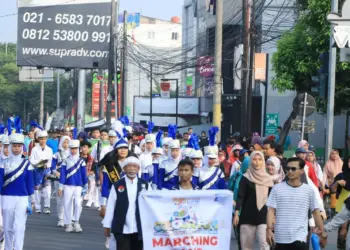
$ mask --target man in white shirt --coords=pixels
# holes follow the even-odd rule
[[[111,189],[107,204],[106,214],[102,223],[104,228],[104,233],[106,237],[111,237],[110,245],[110,249],[127,250],[143,250],[141,223],[138,202],[138,196],[141,190],[148,190],[148,183],[142,179],[138,178],[138,174],[140,167],[140,160],[133,156],[127,158],[122,164],[123,171],[125,172],[126,176],[115,183]]]
[[[38,131],[37,136],[39,143],[32,149],[31,154],[29,158],[30,162],[34,167],[34,187],[35,207],[36,213],[41,213],[42,210],[41,205],[41,195],[44,199],[44,214],[50,214],[51,185],[51,182],[45,178],[50,174],[50,169],[53,156],[53,152],[51,148],[46,145],[47,139],[48,139],[48,135],[47,131]]]
[[[271,247],[275,247],[274,250],[307,250],[308,248],[307,240],[308,232],[308,224],[309,210],[311,210],[316,225],[321,233],[322,243],[322,247],[327,235],[324,231],[322,218],[321,218],[319,205],[318,205],[315,194],[310,185],[304,184],[301,181],[300,176],[304,173],[305,161],[297,157],[295,158],[289,158],[286,169],[288,176],[288,181],[283,182],[274,186],[270,194],[266,205],[269,208],[267,218],[267,231],[266,233],[267,241]]]

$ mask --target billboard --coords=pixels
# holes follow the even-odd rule
[[[73,1],[61,0],[18,0],[18,7],[17,55],[17,62],[18,66],[35,66],[62,68],[81,68],[85,69],[96,68],[108,68],[109,43],[110,39],[111,9],[111,1],[102,0],[77,0]]]

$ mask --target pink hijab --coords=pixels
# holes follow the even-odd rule
[[[247,171],[244,175],[249,181],[255,183],[257,207],[259,211],[263,208],[267,201],[269,188],[273,186],[273,180],[272,178],[266,171],[264,156],[260,151],[255,151],[251,153],[249,167]],[[256,155],[260,155],[263,161],[263,166],[259,169],[254,168],[253,163],[253,159]]]
[[[339,156],[339,154],[336,160],[331,160],[331,155],[334,151],[339,152],[336,150],[332,150],[328,160],[325,165],[324,168],[324,183],[332,184],[330,183],[328,183],[328,179],[332,179],[333,180],[338,174],[342,172],[342,170],[343,162]]]

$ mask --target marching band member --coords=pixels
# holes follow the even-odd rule
[[[106,237],[112,236],[110,244],[110,249],[129,250],[142,250],[143,248],[141,223],[138,202],[138,196],[141,191],[148,189],[148,183],[142,179],[138,178],[138,174],[141,163],[137,157],[128,157],[122,164],[123,171],[126,173],[126,176],[115,183],[111,189],[111,191],[108,200],[106,215],[103,221],[104,233]]]
[[[183,159],[189,159],[191,154],[192,154],[193,149],[188,147],[183,149],[182,148],[182,153]]]
[[[5,247],[6,250],[22,250],[23,248],[28,207],[28,205],[31,205],[30,198],[34,193],[33,172],[33,168],[28,160],[24,159],[22,153],[23,155],[24,135],[15,133],[10,136],[10,157],[0,163],[0,187],[3,221],[4,225]]]
[[[193,162],[189,159],[184,159],[180,161],[178,165],[178,174],[180,179],[180,183],[174,186],[173,189],[174,190],[199,190],[199,188],[196,184],[195,186],[191,180],[191,179],[194,173],[194,166]]]
[[[100,155],[100,159],[103,159],[106,154],[110,152],[114,149],[114,146],[117,140],[117,135],[115,131],[114,130],[110,130],[108,134],[109,138],[109,145],[102,148]]]
[[[54,183],[54,187],[56,191],[57,213],[58,218],[58,222],[57,226],[60,227],[64,227],[63,216],[63,197],[58,195],[59,183],[60,173],[62,164],[68,157],[70,153],[69,152],[69,141],[71,140],[69,136],[63,136],[60,141],[59,146],[59,151],[54,154],[51,167],[51,171],[53,178]]]
[[[40,131],[36,133],[39,144],[34,147],[31,152],[29,159],[32,165],[35,167],[34,172],[34,180],[35,190],[34,194],[35,198],[35,205],[36,213],[41,213],[41,193],[44,198],[44,214],[50,214],[51,185],[50,180],[47,180],[48,175],[50,174],[50,170],[53,154],[52,149],[46,145],[47,140],[48,136],[47,131]]]
[[[202,150],[198,149],[200,150],[193,150],[191,156],[190,154],[190,158],[194,165],[194,168],[192,178],[192,184],[196,186],[200,185],[199,184],[199,174],[201,167],[202,169],[203,163],[202,164],[203,155]]]
[[[179,180],[178,175],[178,164],[182,158],[180,148],[180,141],[178,140],[172,140],[169,144],[169,159],[162,161],[159,168],[159,177],[157,185],[158,189],[166,189],[171,190],[174,186],[178,184]]]
[[[155,145],[156,136],[152,134],[147,134],[145,137],[145,151],[141,154],[139,158],[141,162],[141,175],[138,176],[142,178],[148,182],[152,180],[154,171],[152,154],[153,150],[154,149],[156,144]]]
[[[9,147],[10,143],[9,138],[8,136],[4,135],[2,141],[2,143],[0,155],[0,160],[4,160],[8,158],[9,156]]]
[[[163,155],[161,159],[161,160],[165,160],[168,159],[168,155],[169,145],[170,141],[173,140],[173,139],[169,137],[166,137],[162,139],[162,143]]]
[[[135,154],[131,153],[128,148],[128,142],[122,137],[115,145],[115,149],[107,154],[100,162],[101,166],[103,166],[103,178],[101,194],[102,198],[101,201],[101,215],[105,216],[104,215],[105,211],[105,207],[107,203],[107,199],[109,195],[110,190],[113,184],[114,183],[124,176],[121,166],[122,162],[129,156],[135,156]]]
[[[199,187],[204,190],[211,189],[225,189],[225,177],[223,171],[219,168],[218,163],[219,165],[218,158],[218,148],[215,144],[215,138],[218,131],[218,127],[212,127],[209,131],[209,146],[205,147],[206,155],[206,160],[204,164],[205,166],[200,169],[199,174]]]
[[[61,196],[63,195],[64,213],[64,223],[66,226],[65,232],[83,232],[79,221],[82,209],[82,196],[83,190],[87,190],[87,184],[86,165],[84,159],[79,157],[79,148],[80,144],[79,140],[69,140],[70,155],[63,163],[61,168],[59,189],[58,190],[58,195]],[[74,204],[74,210],[73,221],[72,218],[72,214],[73,202]]]

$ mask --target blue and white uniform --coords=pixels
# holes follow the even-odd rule
[[[68,158],[69,154],[69,149],[64,149],[62,144],[66,141],[70,141],[71,140],[69,136],[62,136],[59,145],[59,150],[53,156],[52,162],[50,170],[51,170],[51,174],[57,178],[58,178],[54,183],[54,187],[56,191],[57,211],[58,218],[58,222],[57,226],[60,227],[64,227],[63,218],[63,197],[58,195],[59,184],[59,180],[62,163]]]
[[[34,167],[34,185],[35,189],[34,193],[35,201],[35,209],[37,213],[41,213],[42,208],[41,207],[41,197],[45,198],[44,199],[44,213],[49,214],[50,212],[51,187],[51,182],[45,178],[51,173],[50,168],[52,164],[53,152],[51,148],[46,145],[42,148],[38,143],[32,150],[29,159],[31,163]],[[47,131],[40,131],[36,134],[38,138],[48,137]],[[48,161],[44,164],[40,164],[44,160]]]
[[[23,146],[22,147],[22,151],[17,156],[11,151],[12,144],[24,144],[24,136],[21,134],[12,134],[10,137],[10,157],[0,162],[0,186],[3,222],[3,226],[5,239],[5,250],[9,249],[22,250],[23,248],[26,222],[27,217],[28,205],[32,206],[30,196],[32,196],[34,192],[33,173],[33,168],[28,160],[22,158]]]
[[[223,171],[216,165],[210,166],[209,163],[209,159],[214,159],[218,162],[218,158],[217,151],[218,151],[217,147],[213,148],[208,151],[206,156],[208,160],[207,164],[200,169],[199,174],[199,186],[202,190],[215,189],[225,189],[225,181],[224,176],[225,178]]]
[[[171,156],[171,150],[174,149],[178,149],[180,150],[180,142],[177,140],[172,140],[169,144],[169,150],[168,155],[169,159],[165,160],[160,163],[159,171],[158,180],[157,186],[159,190],[165,189],[172,190],[173,187],[179,183],[178,170],[178,164],[182,158],[181,153],[180,151],[179,156],[175,159]]]
[[[79,223],[79,221],[82,209],[82,201],[83,187],[86,193],[87,189],[87,182],[88,184],[86,169],[86,164],[84,159],[80,158],[78,153],[74,155],[70,154],[70,155],[63,163],[61,167],[59,190],[63,192],[64,216],[64,224],[67,225],[66,232],[82,232],[82,229]],[[80,144],[79,140],[70,140],[69,143],[69,148],[79,148]],[[72,214],[73,204],[74,202],[74,206],[73,219]]]
[[[197,186],[199,185],[199,175],[200,171],[203,166],[203,155],[201,150],[193,150],[190,156],[190,158],[191,160],[196,159],[200,159],[200,162],[198,166],[196,164],[194,167],[194,174],[193,172],[191,183],[192,181],[192,185]]]

